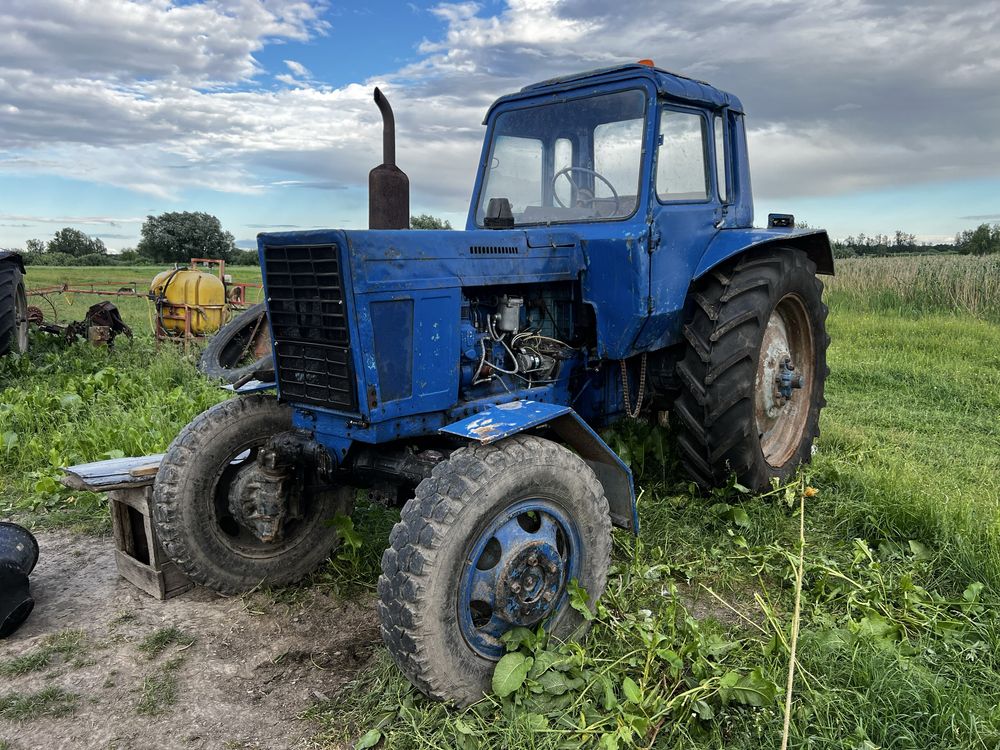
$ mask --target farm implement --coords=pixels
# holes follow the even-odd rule
[[[404,674],[427,696],[464,705],[482,697],[511,628],[541,626],[560,639],[581,634],[587,621],[570,599],[584,592],[592,608],[606,585],[613,526],[639,532],[632,472],[598,434],[616,421],[669,411],[684,469],[704,489],[735,479],[756,491],[785,480],[809,457],[823,403],[827,341],[820,275],[834,272],[829,239],[822,230],[797,230],[790,215],[770,215],[767,228],[754,228],[743,106],[738,98],[704,83],[643,64],[631,64],[544,81],[498,99],[486,113],[486,134],[465,231],[408,231],[408,180],[395,164],[393,112],[379,90],[374,97],[384,117],[384,163],[370,174],[370,229],[267,233],[257,236],[272,346],[273,378],[201,414],[174,439],[156,474],[152,508],[154,527],[168,557],[194,581],[227,593],[297,581],[322,563],[339,541],[335,517],[349,512],[359,487],[403,509],[382,558],[378,610],[385,645]]]
[[[53,298],[75,296],[146,298],[151,303],[150,322],[156,341],[178,341],[187,348],[193,341],[203,341],[231,321],[234,311],[237,322],[248,306],[248,290],[261,289],[261,285],[250,283],[235,283],[225,273],[225,264],[223,260],[194,258],[187,267],[175,267],[159,273],[148,286],[148,291],[138,291],[148,285],[142,281],[68,282],[36,288],[25,288],[24,269],[20,256],[12,253],[0,253],[0,355],[11,349],[23,353],[27,349],[29,324],[47,333],[64,337],[69,341],[79,337],[98,345],[111,344],[118,334],[133,335],[115,305],[108,300],[91,305],[82,320],[65,324],[46,319],[43,306],[26,304],[32,298],[47,302],[54,318],[59,319]],[[265,335],[259,335],[249,342],[242,341],[238,331],[223,336],[231,345],[220,349],[219,343],[201,359],[202,369],[211,376],[231,378],[232,369],[246,352],[233,349],[232,341],[239,343],[253,355],[253,363],[270,352],[270,339]],[[263,305],[259,303],[250,307],[257,321],[263,320]],[[4,326],[12,327],[14,335],[8,334]]]

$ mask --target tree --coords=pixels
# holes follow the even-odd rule
[[[422,214],[418,216],[411,216],[410,221],[411,229],[436,229],[451,230],[452,228],[450,221],[441,219],[429,214]]]
[[[54,233],[53,239],[48,242],[46,250],[49,253],[60,253],[75,257],[80,257],[90,255],[103,255],[107,253],[107,249],[100,239],[90,237],[83,232],[74,228],[66,227]]]
[[[31,254],[40,254],[46,252],[46,244],[43,240],[37,239],[28,239],[25,243],[25,252]]]
[[[157,216],[148,216],[141,229],[141,239],[136,248],[140,255],[150,258],[157,262],[185,263],[194,257],[217,258],[229,261],[236,249],[233,234],[222,229],[219,218],[203,212],[167,212]]]
[[[959,252],[965,254],[982,255],[1000,253],[1000,224],[992,225],[985,223],[980,225],[974,230],[965,230],[956,236],[955,245]]]

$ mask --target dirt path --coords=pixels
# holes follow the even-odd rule
[[[122,750],[217,748],[311,748],[312,725],[296,717],[313,703],[331,696],[365,664],[380,638],[372,602],[340,602],[317,589],[290,589],[276,596],[260,593],[228,599],[198,587],[164,603],[148,597],[117,576],[111,540],[51,531],[37,535],[42,553],[30,583],[37,607],[16,635],[0,643],[0,706],[5,696],[34,697],[22,706],[23,719],[0,719],[0,749],[6,740],[10,750],[73,748],[114,748]],[[22,657],[42,658],[49,653],[49,664],[23,674],[10,675],[12,660]]]

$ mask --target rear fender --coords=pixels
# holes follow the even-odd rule
[[[834,260],[829,238],[825,230],[761,229],[728,229],[719,231],[713,239],[696,268],[693,278],[698,279],[723,262],[739,255],[778,247],[802,250],[816,264],[817,274],[834,275]]]
[[[515,401],[488,407],[474,415],[441,428],[442,432],[482,444],[489,444],[533,428],[544,426],[549,428],[590,466],[603,486],[609,505],[611,518],[614,525],[637,534],[639,529],[633,480],[631,470],[603,440],[569,406],[530,401]]]

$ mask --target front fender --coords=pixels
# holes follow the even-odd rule
[[[575,450],[594,471],[604,490],[609,503],[611,519],[614,525],[638,534],[639,528],[633,478],[630,469],[572,408],[561,405],[530,401],[514,401],[488,407],[472,416],[443,427],[440,431],[483,444],[488,444],[545,424],[568,446]]]
[[[795,248],[804,251],[815,264],[819,274],[834,275],[834,260],[829,238],[825,230],[766,229],[752,228],[722,229],[716,234],[699,262],[693,275],[693,279],[698,279],[724,261],[748,251],[777,247]]]

